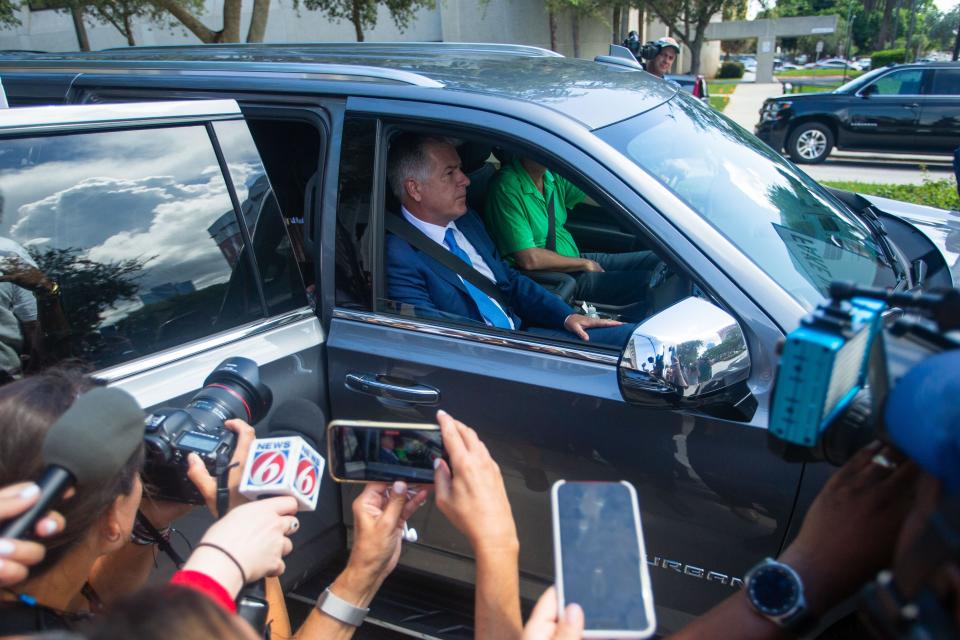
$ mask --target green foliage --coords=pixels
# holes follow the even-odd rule
[[[387,8],[393,21],[401,32],[405,30],[416,13],[421,8],[433,8],[435,4],[434,0],[302,0],[303,6],[309,10],[318,11],[335,21],[349,20],[354,26],[358,41],[364,41],[364,32],[374,28],[377,22],[378,7],[382,4]],[[299,0],[294,0],[295,7]]]
[[[724,61],[722,64],[717,74],[717,79],[741,78],[743,77],[745,68],[742,63],[735,61]]]
[[[21,25],[20,21],[16,16],[16,11],[20,8],[21,3],[14,0],[0,0],[0,27],[15,27]]]
[[[824,185],[843,190],[889,198],[920,205],[925,205],[950,210],[960,210],[960,197],[958,197],[956,181],[952,178],[935,180],[925,176],[921,185],[907,184],[879,184],[850,181],[833,181],[823,182]]]
[[[906,49],[895,49],[876,51],[871,55],[871,68],[877,68],[885,66],[892,63],[902,63],[906,61],[907,54]]]
[[[776,71],[775,75],[779,77],[791,78],[792,77],[835,77],[844,75],[843,69],[832,69],[815,68],[811,69],[793,69],[782,71]],[[856,77],[863,74],[863,72],[848,70],[846,76],[848,80]]]
[[[730,99],[730,95],[709,95],[709,103],[711,107],[718,111],[723,112],[728,104]]]

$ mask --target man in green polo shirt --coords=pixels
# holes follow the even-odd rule
[[[568,211],[585,199],[585,193],[565,179],[547,170],[545,166],[527,158],[516,158],[503,166],[491,183],[486,200],[485,223],[501,254],[523,271],[568,272],[577,283],[574,298],[602,304],[629,307],[623,310],[627,317],[643,316],[645,299],[652,272],[658,262],[656,255],[649,251],[618,253],[595,253],[581,254],[572,236],[565,227]],[[552,209],[554,220],[551,228],[549,213]]]

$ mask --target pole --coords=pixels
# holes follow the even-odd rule
[[[908,53],[908,62],[912,62],[916,57],[916,52],[914,51],[912,43],[916,20],[916,0],[911,0],[910,14],[910,18],[907,37],[906,40],[906,46]]]
[[[846,59],[851,59],[851,47],[850,43],[852,34],[852,4],[848,4],[848,8],[846,22],[846,28],[844,50],[843,52],[845,60],[843,72],[843,83],[845,84],[847,80],[847,68]]]

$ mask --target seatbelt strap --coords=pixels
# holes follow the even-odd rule
[[[552,191],[549,199],[547,217],[548,215],[548,226],[545,244],[545,249],[555,252],[556,250],[556,232],[555,191]]]
[[[509,305],[500,289],[492,282],[473,267],[456,256],[444,247],[436,243],[405,219],[398,215],[387,213],[384,222],[386,230],[395,235],[442,264],[491,298],[498,302],[503,309],[508,309]]]

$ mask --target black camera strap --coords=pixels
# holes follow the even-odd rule
[[[174,548],[169,541],[169,535],[165,535],[155,527],[143,513],[138,510],[136,517],[136,521],[137,525],[147,532],[150,538],[158,547],[163,552],[164,552],[177,567],[182,567],[185,561]]]
[[[215,467],[215,476],[217,484],[216,499],[217,518],[222,518],[229,511],[230,503],[229,473],[231,466],[227,452],[221,451],[217,457]]]

